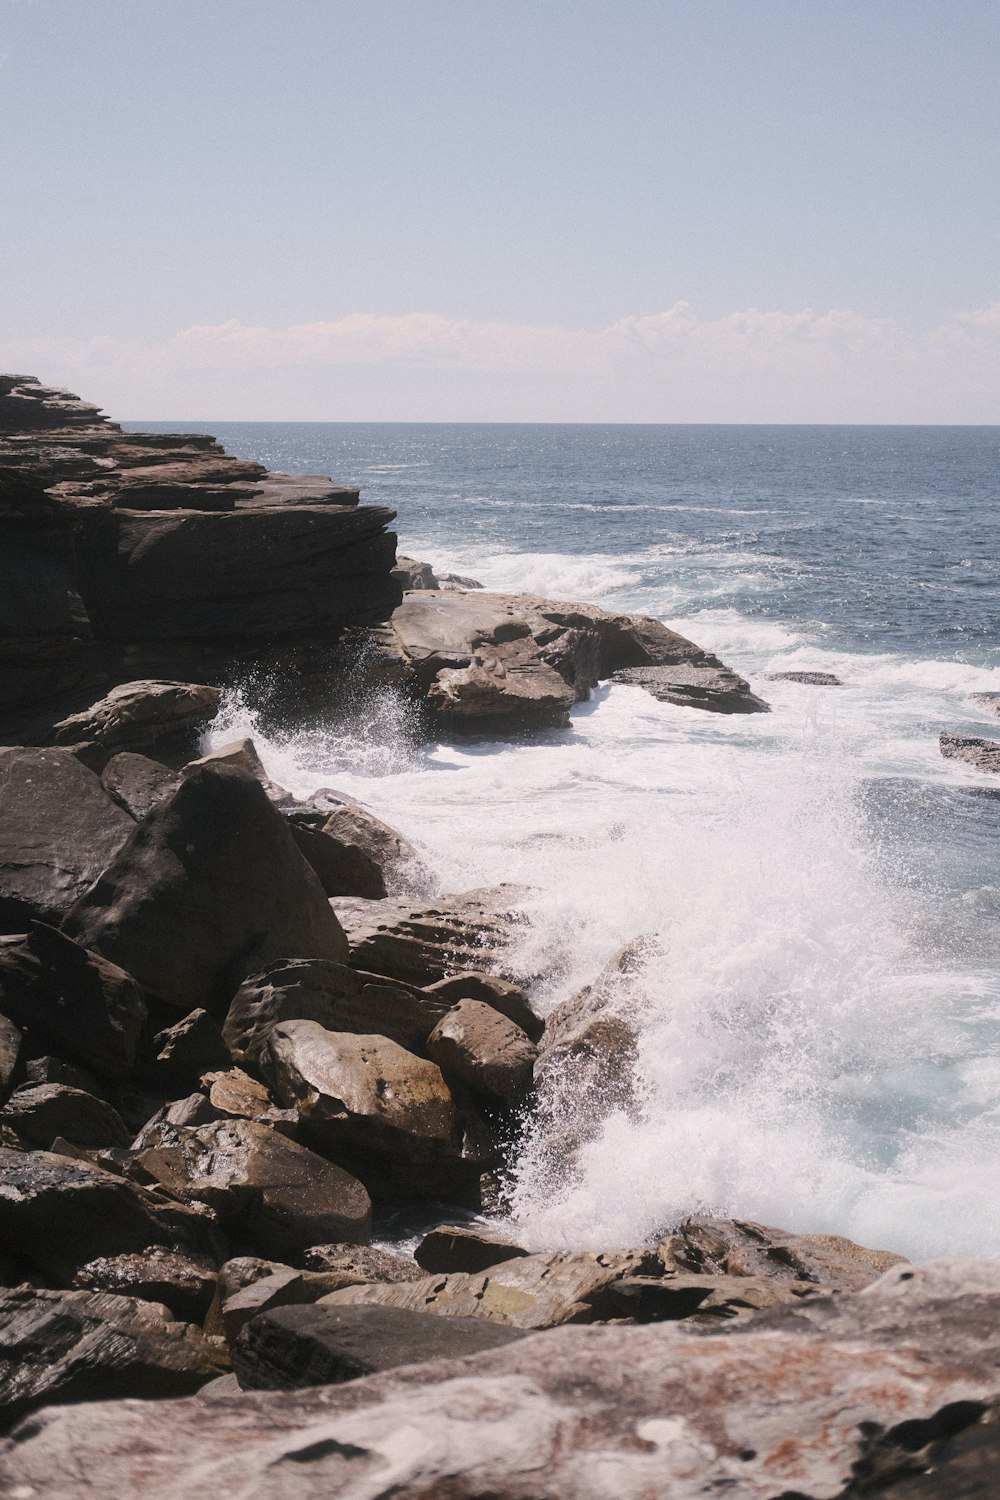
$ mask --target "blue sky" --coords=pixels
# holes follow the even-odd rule
[[[375,0],[0,0],[0,192],[0,362],[76,386],[125,417],[619,420],[851,420],[1000,421],[1000,3],[984,0]]]

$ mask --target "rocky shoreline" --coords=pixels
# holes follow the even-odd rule
[[[234,681],[281,682],[276,711],[306,715],[375,690],[399,693],[433,736],[520,735],[559,727],[600,680],[635,683],[663,702],[719,713],[765,713],[769,705],[718,659],[655,620],[525,596],[496,595],[397,555],[392,512],[323,477],[272,474],[200,436],[126,434],[79,398],[19,376],[0,376],[0,1430],[0,1493],[81,1496],[101,1487],[128,1495],[525,1497],[728,1494],[772,1500],[989,1495],[1000,1406],[1000,1266],[969,1261],[910,1267],[893,1253],[752,1223],[696,1218],[664,1227],[659,1243],[586,1252],[520,1244],[505,1214],[505,1169],[530,1125],[556,1188],[609,1111],[634,1108],[635,1018],[648,951],[623,949],[584,992],[541,1017],[516,956],[524,894],[515,887],[443,894],[419,850],[347,795],[326,787],[301,800],[273,782],[249,739],[203,751],[203,738]],[[432,1226],[409,1257],[372,1246],[373,1222],[403,1212]],[[988,743],[942,737],[942,751],[995,770]]]

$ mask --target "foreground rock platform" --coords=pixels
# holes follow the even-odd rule
[[[1000,1448],[993,1412],[1000,1380],[1000,1265],[941,1261],[890,1272],[863,1293],[780,1308],[719,1332],[693,1332],[683,1326],[563,1328],[470,1359],[433,1361],[339,1386],[167,1402],[117,1402],[42,1410],[0,1447],[0,1487],[24,1500],[56,1493],[64,1500],[88,1500],[97,1491],[157,1500],[216,1500],[220,1494],[242,1494],[257,1500],[315,1500],[341,1494],[353,1500],[490,1497],[494,1500],[639,1500],[701,1500],[715,1493],[745,1500],[848,1500],[878,1494],[896,1500],[989,1500]]]

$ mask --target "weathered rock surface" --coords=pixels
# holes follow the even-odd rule
[[[984,738],[959,736],[942,731],[939,740],[941,754],[945,757],[964,761],[978,770],[991,773],[1000,773],[1000,742]]]
[[[409,1309],[443,1316],[476,1318],[524,1329],[544,1329],[571,1322],[588,1322],[608,1314],[605,1293],[614,1281],[644,1271],[651,1258],[641,1251],[599,1252],[561,1252],[512,1258],[475,1273],[456,1272],[388,1286],[375,1284],[346,1288],[323,1299],[320,1306],[380,1306]]]
[[[190,1394],[224,1369],[224,1360],[195,1327],[173,1321],[165,1308],[151,1302],[87,1291],[49,1291],[20,1288],[0,1291],[0,1423],[5,1429],[40,1405],[134,1397],[156,1398]]]
[[[389,1282],[420,1279],[423,1273],[415,1262],[373,1246],[354,1246],[343,1244],[311,1246],[303,1255],[303,1265],[308,1269],[348,1278],[344,1285],[370,1281]]]
[[[369,890],[358,889],[345,893],[378,899],[386,894],[422,893],[434,889],[434,878],[414,846],[395,830],[383,822],[367,809],[357,804],[345,804],[332,811],[324,820],[320,831],[325,837],[336,842],[359,864],[363,862],[375,870],[383,888],[377,892],[373,881]],[[303,827],[308,815],[293,810],[287,814],[293,826]]]
[[[838,1235],[797,1234],[748,1221],[720,1220],[698,1215],[683,1220],[676,1231],[661,1242],[657,1255],[667,1272],[683,1274],[708,1273],[725,1276],[765,1278],[771,1282],[792,1282],[815,1288],[839,1292],[856,1292],[871,1284],[892,1267],[906,1263],[896,1253],[868,1248]]]
[[[724,666],[687,662],[677,665],[624,668],[612,674],[611,681],[641,687],[659,701],[681,706],[728,714],[743,714],[769,712],[769,705],[751,691],[745,679]]]
[[[398,554],[392,576],[398,583],[402,591],[439,588],[439,583],[431,564]]]
[[[420,1311],[385,1307],[336,1307],[328,1305],[296,1305],[268,1311],[247,1323],[233,1345],[233,1365],[242,1388],[253,1390],[291,1390],[316,1385],[337,1384],[406,1365],[441,1359],[462,1359],[509,1344],[525,1335],[519,1330],[470,1318],[436,1318]]]
[[[604,1309],[609,1317],[629,1318],[641,1323],[692,1320],[700,1323],[747,1316],[758,1311],[789,1303],[805,1297],[822,1295],[816,1287],[795,1281],[743,1276],[692,1273],[663,1276],[628,1276],[608,1288]]]
[[[767,681],[787,681],[804,685],[823,686],[836,686],[843,685],[841,679],[834,674],[820,671],[809,671],[789,670],[764,674]]]
[[[153,1247],[143,1252],[100,1258],[80,1267],[73,1279],[73,1287],[135,1298],[162,1304],[179,1320],[201,1323],[213,1299],[217,1281],[217,1273],[203,1260],[178,1251]]]
[[[0,748],[0,932],[24,932],[32,919],[57,923],[110,863],[134,830],[134,822],[107,794],[96,774],[84,766],[69,749]]]
[[[424,993],[453,1005],[467,999],[482,1002],[506,1017],[522,1030],[536,1044],[543,1034],[545,1023],[533,1010],[523,989],[492,975],[477,971],[467,971],[436,982],[425,987]]]
[[[499,1234],[484,1228],[452,1225],[440,1225],[422,1238],[414,1252],[414,1261],[425,1273],[480,1272],[508,1260],[526,1257],[530,1252]]]
[[[0,944],[0,1012],[36,1039],[44,1039],[97,1074],[114,1079],[126,1078],[134,1068],[148,1010],[139,986],[125,971],[46,924],[35,923],[25,939]]]
[[[432,1029],[448,1009],[447,1002],[409,985],[319,959],[276,963],[245,981],[231,1002],[222,1033],[235,1063],[255,1067],[267,1037],[278,1022],[301,1020],[314,1021],[328,1031],[383,1035],[412,1051],[421,1051]]]
[[[970,700],[986,710],[991,716],[1000,717],[1000,692],[983,692],[970,694]]]
[[[365,1243],[370,1238],[371,1206],[365,1187],[347,1172],[254,1120],[237,1119],[214,1122],[195,1128],[160,1126],[158,1143],[143,1150],[138,1159],[142,1171],[179,1199],[204,1203],[215,1211],[221,1223],[260,1254],[276,1256],[293,1255],[321,1241],[335,1239]]]
[[[179,774],[158,762],[135,752],[121,751],[110,758],[101,771],[101,783],[111,798],[136,821],[140,821],[159,803],[167,799],[176,789],[180,779]]]
[[[273,1107],[273,1102],[266,1088],[239,1068],[229,1068],[224,1070],[206,1074],[202,1080],[203,1086],[207,1087],[209,1102],[220,1117],[258,1119]]]
[[[391,1493],[402,1500],[438,1493],[510,1500],[635,1500],[652,1495],[697,1500],[715,1492],[752,1500],[799,1496],[817,1500],[853,1500],[877,1494],[896,1500],[992,1500],[999,1446],[992,1410],[1000,1351],[1000,1269],[993,1263],[941,1262],[890,1274],[856,1297],[819,1298],[705,1332],[679,1324],[559,1329],[465,1361],[435,1361],[338,1387],[245,1395],[208,1402],[121,1403],[44,1411],[0,1451],[0,1482],[71,1500],[90,1500],[97,1482],[117,1494],[143,1493],[150,1500],[202,1500],[243,1487],[258,1500],[319,1500],[337,1492],[368,1500]]]
[[[202,767],[186,777],[171,798],[152,810],[99,880],[76,905],[64,925],[73,937],[125,967],[153,995],[188,1012],[193,1006],[220,1012],[238,983],[237,966],[256,961],[256,968],[277,957],[324,958],[342,962],[348,954],[345,937],[314,874],[300,855],[283,820],[258,783],[245,773],[229,767]]]
[[[199,729],[212,720],[217,712],[221,695],[220,689],[212,686],[149,680],[126,683],[114,688],[103,698],[84,711],[70,716],[54,725],[51,734],[52,743],[59,745],[97,744],[110,750],[140,750],[155,744],[161,739]]]
[[[366,971],[394,976],[415,985],[428,985],[461,972],[486,968],[509,980],[517,980],[506,957],[522,918],[517,908],[522,888],[510,884],[491,889],[475,890],[419,904],[402,900],[368,903],[335,902],[335,908],[350,941],[350,965]]]
[[[48,1149],[57,1137],[84,1148],[127,1147],[131,1137],[118,1112],[107,1102],[77,1088],[58,1083],[29,1084],[16,1088],[0,1112],[0,1125],[13,1130],[19,1139],[29,1146]]]
[[[137,1185],[89,1163],[48,1152],[0,1149],[0,1245],[59,1286],[68,1284],[81,1266],[98,1259],[142,1252],[152,1245],[201,1249],[210,1237],[204,1219],[181,1205],[161,1200]]]
[[[221,1303],[220,1312],[223,1331],[231,1346],[247,1323],[278,1308],[311,1304],[341,1285],[341,1278],[321,1272],[310,1272],[276,1265],[271,1272],[230,1293]]]
[[[453,1074],[476,1092],[503,1104],[511,1104],[523,1096],[530,1083],[538,1049],[519,1027],[488,1005],[476,1000],[462,999],[437,1024],[427,1040],[428,1055],[446,1072]]]

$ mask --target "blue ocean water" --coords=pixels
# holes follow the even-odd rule
[[[519,1231],[539,1244],[633,1244],[697,1208],[841,1234],[915,1255],[1000,1251],[1000,782],[938,754],[939,730],[1000,736],[1000,723],[972,695],[1000,689],[1000,428],[522,426],[226,423],[209,425],[230,451],[283,471],[328,473],[397,510],[401,551],[499,588],[654,614],[720,655],[772,703],[770,715],[733,719],[660,704],[637,688],[603,686],[574,713],[572,728],[526,744],[416,745],[397,706],[384,704],[346,734],[262,735],[250,701],[231,700],[220,733],[254,730],[271,774],[296,790],[339,783],[422,844],[448,890],[513,878],[531,885],[524,967],[544,973],[535,998],[543,1008],[590,980],[623,941],[651,933],[661,953],[644,974],[640,1029],[641,1115],[614,1114],[557,1186],[530,1144],[516,1168]],[[836,672],[845,686],[820,690],[766,678],[789,668]]]

